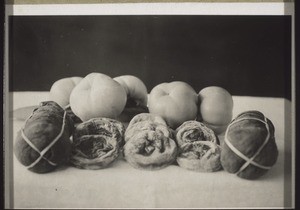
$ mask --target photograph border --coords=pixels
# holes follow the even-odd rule
[[[91,11],[87,15],[96,15],[100,13],[105,15],[124,14],[136,14],[151,14],[155,15],[164,14],[173,14],[186,15],[190,14],[209,15],[218,15],[223,11],[222,15],[291,15],[292,17],[292,70],[291,88],[292,92],[291,107],[288,102],[285,105],[285,112],[292,114],[291,120],[287,114],[285,116],[285,122],[290,122],[286,127],[290,126],[292,131],[291,136],[291,142],[286,141],[284,146],[289,146],[292,150],[292,154],[285,154],[285,158],[289,158],[292,155],[291,169],[292,179],[290,183],[286,183],[284,187],[286,191],[291,192],[285,194],[284,203],[285,207],[295,207],[295,181],[296,151],[295,147],[296,133],[296,121],[295,117],[296,109],[296,88],[295,65],[295,23],[294,0],[235,0],[229,1],[215,0],[195,1],[197,0],[185,1],[178,0],[176,1],[150,1],[135,0],[130,1],[112,0],[91,0],[85,1],[81,0],[61,1],[54,1],[48,0],[44,1],[16,0],[7,0],[5,4],[5,23],[8,23],[8,17],[12,15],[84,15],[91,4],[98,5]],[[4,151],[4,192],[5,196],[4,203],[4,208],[13,208],[13,181],[12,177],[13,172],[12,157],[12,141],[8,141],[10,135],[9,130],[9,113],[4,111],[3,119]],[[10,106],[13,102],[8,90],[9,58],[8,42],[9,38],[8,24],[5,24],[4,63],[3,103],[3,109],[8,111]],[[242,8],[234,13],[230,12],[226,13],[227,9],[232,5],[236,5],[242,3]],[[160,4],[164,5],[157,7],[159,9],[155,11],[155,6]],[[68,12],[64,9],[68,7]],[[166,9],[170,6],[170,10]],[[290,170],[288,166],[286,170]],[[204,8],[206,9],[201,9],[200,6]]]

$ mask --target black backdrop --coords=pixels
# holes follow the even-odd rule
[[[174,16],[134,16],[16,16],[10,17],[9,27],[10,91],[43,91],[50,90],[51,84],[60,78],[74,76],[84,76],[92,72],[101,72],[113,77],[126,74],[136,75],[144,81],[149,91],[158,83],[179,80],[189,83],[197,92],[206,86],[215,85],[222,86],[235,95],[282,97],[291,99],[291,16],[196,16],[192,15]]]

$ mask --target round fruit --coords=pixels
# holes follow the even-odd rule
[[[278,150],[275,139],[275,129],[273,123],[261,112],[254,110],[250,110],[240,114],[231,122],[226,131],[225,135],[224,142],[221,146],[222,151],[221,156],[221,163],[223,167],[227,172],[236,174],[239,177],[253,180],[262,176],[268,172],[276,162],[278,157]]]
[[[115,119],[123,110],[125,106],[127,98],[126,92],[124,88],[117,82],[110,77],[104,74],[98,73],[90,73],[74,88],[70,96],[70,105],[75,115],[77,115],[83,122],[92,118],[102,117],[111,118]]]
[[[163,83],[156,86],[151,90],[149,97],[148,105],[150,113],[157,114],[164,118],[169,126],[174,129],[175,129],[184,122],[188,120],[192,120],[196,119],[197,115],[198,105],[198,96],[194,89],[188,84],[184,82],[180,81],[175,81],[168,83]]]
[[[137,77],[130,75],[125,75],[117,77],[116,77],[113,79],[119,83],[119,84],[123,86],[123,87],[126,91],[128,99],[129,98],[130,98],[136,102],[136,105],[140,105],[147,106],[147,97],[148,91],[147,93],[147,88],[143,82],[142,80],[141,80]]]
[[[146,87],[142,80],[137,77],[130,75],[122,75],[124,76],[119,76],[114,78],[125,90],[127,94],[127,101],[124,109],[123,112],[119,115],[117,119],[125,123],[129,123],[130,120],[136,115],[142,113],[149,112],[149,111],[147,107],[148,96],[148,92]]]
[[[67,163],[71,154],[72,144],[70,137],[73,132],[74,125],[72,120],[66,111],[55,102],[51,101],[43,101],[32,113],[25,123],[23,128],[18,133],[15,142],[14,149],[14,153],[19,162],[32,172],[41,173],[45,173],[53,171],[58,167]]]
[[[50,94],[49,96],[51,101],[54,101],[64,108],[65,106],[69,105],[69,103],[70,95],[73,89],[82,79],[82,77],[66,77],[68,78],[64,78],[60,79],[53,83],[50,90]]]
[[[210,86],[203,89],[199,92],[200,104],[200,118],[204,124],[213,130],[218,135],[224,132],[232,119],[233,101],[231,94],[228,91],[221,87],[215,86]]]

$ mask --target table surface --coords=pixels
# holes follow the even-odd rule
[[[250,181],[238,177],[225,171],[210,173],[188,171],[176,165],[172,165],[158,171],[145,171],[132,168],[124,159],[120,158],[109,168],[98,170],[88,170],[78,169],[71,166],[60,168],[53,172],[45,174],[35,174],[23,167],[13,155],[13,208],[20,208],[231,208],[252,207],[281,208],[287,206],[286,197],[287,185],[290,181],[291,174],[287,164],[289,156],[285,155],[291,153],[291,143],[290,126],[287,126],[286,117],[289,111],[290,101],[280,98],[269,98],[238,96],[233,96],[234,103],[233,116],[248,110],[258,110],[264,113],[273,123],[275,127],[275,137],[279,152],[278,160],[268,173],[259,179]],[[12,92],[12,101],[11,110],[30,105],[37,105],[42,101],[48,100],[49,92]],[[12,130],[12,137],[14,142],[16,134],[25,121],[10,119]]]

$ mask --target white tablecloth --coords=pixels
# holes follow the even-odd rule
[[[65,167],[47,174],[36,174],[29,171],[18,162],[14,155],[11,162],[13,166],[12,175],[12,199],[14,208],[223,208],[246,207],[289,207],[291,194],[290,190],[291,170],[290,164],[291,144],[290,112],[291,102],[281,98],[270,98],[233,96],[234,104],[233,116],[243,111],[250,110],[258,110],[264,113],[274,124],[276,141],[279,151],[278,161],[266,175],[257,180],[252,181],[242,179],[225,171],[210,173],[201,173],[186,170],[175,165],[156,171],[144,171],[133,168],[121,158],[109,168],[100,170],[84,170],[71,167]],[[13,92],[12,97],[12,103],[11,110],[28,105],[38,105],[40,101],[48,100],[48,92]],[[14,141],[17,132],[25,122],[11,119],[10,128],[13,130],[9,140]]]

